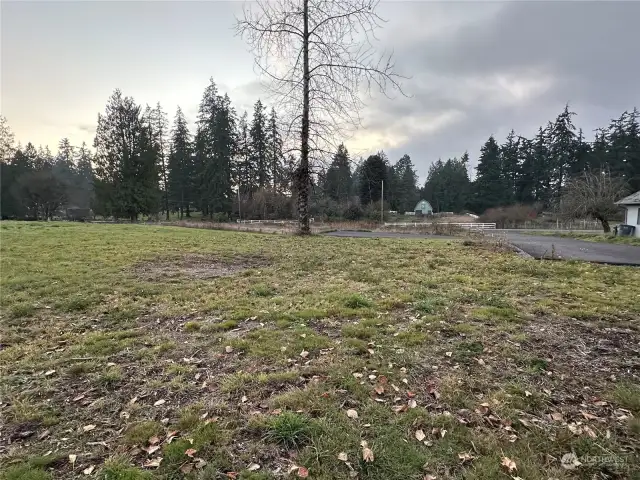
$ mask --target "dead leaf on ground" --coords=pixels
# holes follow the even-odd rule
[[[340,452],[337,457],[340,460],[344,462],[347,462],[348,460],[348,456],[346,452]]]
[[[358,412],[354,409],[348,409],[346,413],[349,418],[356,419],[358,418]]]
[[[408,402],[408,407],[412,409],[417,407],[417,403],[414,399],[410,399]]]
[[[415,438],[419,441],[423,441],[426,437],[426,435],[422,429],[420,429],[415,432]]]
[[[362,457],[365,462],[373,462],[374,460],[374,456],[373,452],[368,446],[368,442],[363,440],[361,443],[362,449]]]
[[[462,453],[458,453],[458,458],[464,463],[472,461],[475,457],[470,454],[471,453],[465,452],[460,452]]]
[[[194,454],[198,451],[196,449],[190,448],[184,452],[187,457],[193,458]]]
[[[251,463],[247,468],[248,471],[256,471],[260,469],[261,467],[260,465],[256,463]]]
[[[383,386],[381,385],[377,385],[374,387],[374,391],[379,395],[382,395],[384,392],[385,391]]]
[[[68,457],[69,461],[73,467],[77,459],[77,455],[75,454],[69,454]]]
[[[83,426],[83,432],[86,432],[84,433],[94,430],[96,427],[96,425],[90,424],[91,425],[87,425]]]
[[[83,470],[83,474],[85,475],[89,475],[94,471],[95,467],[96,466],[92,465]]]
[[[505,467],[508,471],[510,473],[517,470],[517,467],[515,462],[511,459],[505,456],[506,457],[502,457],[501,461],[501,465]]]
[[[299,467],[297,472],[297,476],[301,478],[306,478],[309,476],[309,472],[307,468],[305,467]]]
[[[572,470],[582,465],[582,464],[574,453],[568,453],[563,455],[561,459],[561,466],[566,469]]]
[[[304,350],[300,353],[300,357],[305,358],[307,358],[309,356],[309,352]]]
[[[194,467],[193,464],[189,463],[185,463],[180,467],[180,471],[185,475],[191,473]]]
[[[167,402],[166,401],[165,399],[159,399],[161,400],[157,400],[154,404],[154,406],[160,406]]]
[[[144,468],[158,468],[160,465],[162,461],[162,457],[156,457],[158,458],[151,459],[146,461],[143,465]]]
[[[225,348],[225,352],[228,353],[232,353],[234,350],[232,346],[228,345]]]

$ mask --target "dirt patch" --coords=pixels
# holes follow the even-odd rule
[[[188,278],[201,280],[229,276],[236,274],[249,269],[266,265],[264,259],[249,257],[223,258],[212,256],[192,254],[188,254],[177,258],[164,258],[140,263],[133,268],[134,274],[145,281],[161,281],[169,279],[181,279]]]

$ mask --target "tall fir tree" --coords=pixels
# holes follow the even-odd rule
[[[275,110],[272,106],[268,121],[267,144],[267,161],[270,168],[271,179],[274,192],[277,192],[283,188],[283,179],[283,141],[279,132],[277,115]]]
[[[186,119],[180,107],[178,107],[174,119],[173,127],[171,132],[170,151],[167,166],[167,179],[169,200],[171,204],[179,213],[181,219],[185,216],[190,217],[191,209],[190,211],[191,204],[194,200],[193,191],[195,176],[193,157],[193,149],[191,137]]]
[[[159,199],[157,156],[148,126],[143,121],[140,108],[131,97],[124,97],[119,89],[109,99],[104,114],[99,114],[94,146],[96,150],[95,188],[100,213],[136,220],[139,214],[149,214],[157,212]]]
[[[518,180],[518,176],[520,168],[519,147],[519,140],[514,131],[512,129],[507,136],[505,143],[500,148],[502,174],[507,185],[507,190],[502,201],[506,204],[515,202],[516,197]]]
[[[474,185],[475,194],[474,203],[478,212],[482,212],[489,208],[497,207],[505,204],[505,201],[509,193],[509,184],[507,179],[503,176],[500,154],[500,148],[493,136],[490,136],[482,148],[478,164],[476,168],[477,173]]]
[[[328,197],[340,203],[346,203],[351,193],[352,183],[349,154],[344,144],[340,144],[337,151],[334,155],[331,163],[327,171],[324,186],[324,190]]]
[[[360,173],[359,190],[360,188],[360,200],[363,205],[367,205],[373,202],[379,202],[382,196],[383,182],[389,186],[388,177],[388,166],[385,155],[382,151],[376,154],[369,156],[363,163]]]
[[[254,111],[249,133],[250,137],[251,153],[252,163],[255,167],[257,178],[257,187],[264,188],[269,185],[271,177],[270,167],[268,159],[267,142],[267,127],[266,123],[265,110],[262,103],[259,99],[254,106]]]

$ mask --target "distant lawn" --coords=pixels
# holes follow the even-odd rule
[[[640,461],[638,350],[640,339],[639,269],[574,262],[533,261],[475,242],[283,236],[143,225],[0,222],[0,393],[0,480],[99,478],[104,480],[270,478],[372,479],[632,478]]]
[[[640,246],[640,238],[636,237],[629,237],[615,236],[612,234],[605,234],[602,232],[587,233],[583,232],[563,232],[541,231],[530,230],[522,232],[533,235],[541,235],[563,237],[574,238],[586,241],[608,243],[632,245],[636,245]]]

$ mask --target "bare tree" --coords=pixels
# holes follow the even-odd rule
[[[605,234],[611,231],[609,220],[621,210],[615,205],[615,201],[624,195],[626,183],[623,179],[611,176],[609,172],[584,172],[583,174],[569,181],[560,200],[558,207],[560,215],[568,219],[591,217],[601,222]]]
[[[379,0],[259,0],[250,8],[245,8],[244,18],[237,21],[237,31],[248,43],[255,53],[257,70],[269,80],[271,92],[285,120],[284,139],[291,141],[294,134],[299,140],[299,147],[289,149],[300,151],[300,160],[295,173],[300,234],[310,234],[308,201],[311,181],[311,166],[324,156],[333,154],[344,137],[345,132],[360,124],[360,112],[364,104],[360,96],[375,87],[385,94],[389,88],[401,91],[399,76],[395,74],[391,55],[377,55],[373,45],[376,30],[384,21],[375,13]]]

